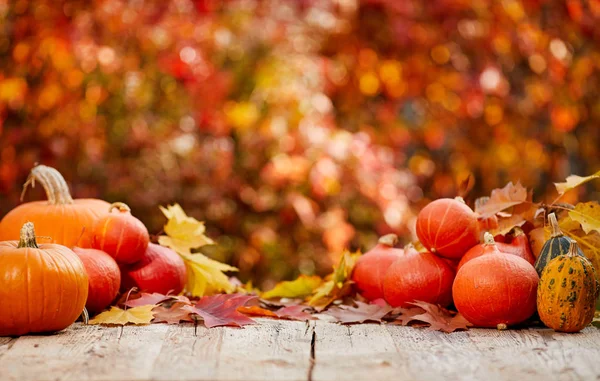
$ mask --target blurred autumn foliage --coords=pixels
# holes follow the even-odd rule
[[[214,258],[239,266],[242,278],[263,282],[329,270],[336,253],[345,247],[370,248],[378,235],[396,231],[410,240],[415,211],[433,197],[455,196],[469,177],[475,179],[472,194],[481,195],[518,178],[541,195],[550,192],[552,181],[561,181],[570,173],[589,174],[600,169],[600,2],[596,0],[431,0],[327,0],[270,1],[250,0],[98,1],[0,0],[0,216],[18,204],[21,186],[35,162],[57,167],[66,177],[76,197],[96,197],[127,202],[153,232],[158,233],[165,222],[157,206],[179,201],[189,214],[206,221],[209,233],[220,244],[206,252]],[[589,187],[587,197],[598,197],[598,188]],[[33,192],[25,200],[42,197],[40,192]]]

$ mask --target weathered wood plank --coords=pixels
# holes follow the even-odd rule
[[[14,343],[16,339],[9,337],[0,337],[0,358],[2,357],[4,353],[8,351]]]
[[[41,336],[43,335],[24,336],[18,339],[0,359],[0,369],[2,369],[2,380],[79,380],[147,380],[153,363],[158,355],[168,328],[162,325],[138,327],[110,328],[75,324],[68,329],[53,335]]]
[[[230,328],[226,327],[209,329],[198,326],[195,336],[193,326],[171,326],[152,372],[152,379],[161,380],[265,380],[306,380],[310,363],[310,337],[312,332],[305,323],[273,320],[269,319],[258,319],[261,324],[248,326],[243,329]]]

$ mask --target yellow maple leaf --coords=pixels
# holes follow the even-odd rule
[[[360,255],[360,252],[350,253],[349,251],[345,251],[341,257],[338,265],[334,267],[334,272],[327,277],[328,280],[319,287],[315,291],[311,298],[308,300],[308,304],[319,309],[323,309],[336,300],[350,293],[352,283],[350,278],[357,259]]]
[[[105,325],[125,325],[130,324],[141,325],[148,324],[152,321],[153,317],[152,309],[156,307],[156,305],[146,305],[138,307],[130,308],[124,310],[113,306],[110,310],[101,313],[88,322],[92,325],[100,324]]]
[[[580,223],[583,231],[587,234],[593,231],[600,232],[600,206],[597,202],[593,201],[592,202],[582,203],[578,203],[573,210],[570,210],[568,214],[571,219]]]
[[[280,282],[272,289],[266,292],[262,293],[261,297],[265,299],[280,298],[303,298],[313,294],[316,288],[322,284],[322,279],[318,276],[314,276],[300,275],[298,278],[292,281],[286,281]]]
[[[567,177],[565,182],[561,183],[554,183],[554,184],[560,196],[567,192],[579,186],[592,180],[600,178],[600,170],[594,174],[584,177],[576,175],[571,175]]]
[[[228,277],[223,273],[227,271],[239,271],[234,267],[209,258],[202,254],[179,253],[184,260],[187,270],[188,278],[186,288],[192,295],[201,297],[207,295],[223,292],[230,293],[235,290],[235,286],[230,282]]]
[[[159,243],[163,246],[168,247],[179,253],[191,253],[192,249],[196,249],[214,243],[210,238],[205,235],[205,227],[204,223],[186,214],[179,204],[175,204],[165,208],[161,206],[161,210],[168,220],[167,224],[164,226],[164,230],[167,235],[159,237]]]

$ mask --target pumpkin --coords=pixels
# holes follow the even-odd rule
[[[418,215],[416,225],[416,232],[419,239],[424,246],[432,253],[451,259],[459,259],[472,247],[478,243],[479,237],[479,232],[477,216],[464,202],[461,198],[451,199],[446,198],[433,201],[423,208]]]
[[[149,243],[149,234],[147,229],[141,221],[132,215],[129,207],[123,203],[120,202],[111,204],[106,215],[98,220],[94,226],[93,231],[92,247],[96,249],[104,251],[114,258],[120,264],[130,264],[139,261],[144,255]],[[116,209],[117,213],[111,213]]]
[[[88,297],[86,303],[87,310],[91,313],[101,312],[113,302],[119,291],[121,280],[120,268],[113,258],[106,253],[102,251],[94,249],[88,249],[76,247],[72,249],[82,262],[89,278]]]
[[[121,267],[122,280],[121,283],[121,290],[126,291],[134,287],[146,292],[150,292],[179,294],[185,286],[187,279],[187,271],[184,262],[179,255],[170,249],[153,243],[150,243],[142,259],[138,262],[132,265],[126,265]]]
[[[397,242],[397,236],[393,233],[380,238],[378,244],[359,258],[356,263],[352,275],[352,279],[361,295],[369,300],[373,300],[383,298],[383,281],[385,273],[396,259],[405,252],[401,249],[394,247]]]
[[[66,182],[62,176],[56,169],[42,165],[33,168],[24,187],[24,193],[29,185],[34,186],[36,182],[40,183],[45,190],[48,201],[35,201],[22,204],[9,212],[0,222],[0,241],[17,239],[19,235],[19,230],[24,223],[31,222],[35,223],[37,234],[41,237],[48,237],[55,243],[70,247],[78,246],[83,247],[91,247],[92,227],[96,220],[106,213],[110,204],[104,201],[96,199],[73,199],[70,194]]]
[[[594,268],[590,261],[579,253],[577,242],[571,241],[567,255],[560,255],[552,260],[545,266],[540,279],[537,294],[537,308],[541,321],[548,327],[560,332],[578,332],[590,324],[594,317],[596,299],[598,295],[598,285]]]
[[[536,260],[535,264],[535,268],[539,275],[541,275],[543,270],[550,261],[555,258],[562,255],[566,255],[569,251],[572,240],[564,235],[560,229],[555,214],[551,212],[547,217],[552,229],[551,238],[547,240],[541,250],[539,255]],[[578,246],[577,251],[580,256],[585,256]]]
[[[0,327],[0,336],[17,336],[31,333],[52,332],[64,329],[73,323],[83,311],[88,293],[88,277],[81,261],[74,252],[65,246],[54,244],[37,244],[33,223],[25,223],[21,228],[19,241],[0,241]]]
[[[500,329],[523,322],[533,315],[536,310],[536,294],[539,278],[533,266],[521,257],[500,252],[490,235],[486,235],[486,254],[473,259],[467,262],[458,270],[452,289],[455,307],[469,322],[479,327],[496,327]]]
[[[524,259],[532,265],[535,261],[533,256],[526,236],[520,228],[515,228],[514,238],[510,243],[496,242],[493,236],[487,232],[484,235],[484,243],[475,246],[468,251],[461,259],[458,265],[459,270],[464,264],[473,259],[489,253],[495,253],[499,251],[503,253],[515,255]]]
[[[397,259],[389,268],[384,278],[383,287],[384,299],[392,306],[410,307],[410,303],[416,301],[423,301],[444,306],[448,306],[452,301],[452,285],[455,272],[445,260],[429,252],[418,252],[411,244],[404,248],[404,254]]]

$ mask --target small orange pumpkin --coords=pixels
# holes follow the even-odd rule
[[[70,247],[78,246],[87,248],[91,247],[92,226],[98,217],[106,214],[110,204],[104,201],[96,199],[72,199],[68,187],[63,177],[56,169],[42,165],[33,168],[29,177],[24,186],[23,194],[29,185],[34,186],[37,181],[42,185],[49,201],[35,201],[22,204],[9,212],[0,222],[0,241],[19,239],[19,229],[27,222],[34,222],[39,237],[50,237],[54,243]]]
[[[20,241],[0,241],[0,332],[0,336],[16,336],[34,333],[59,331],[73,323],[83,311],[88,293],[88,278],[82,262],[73,251],[62,245],[50,244],[37,245],[33,223],[27,223],[22,226],[20,234]]]

